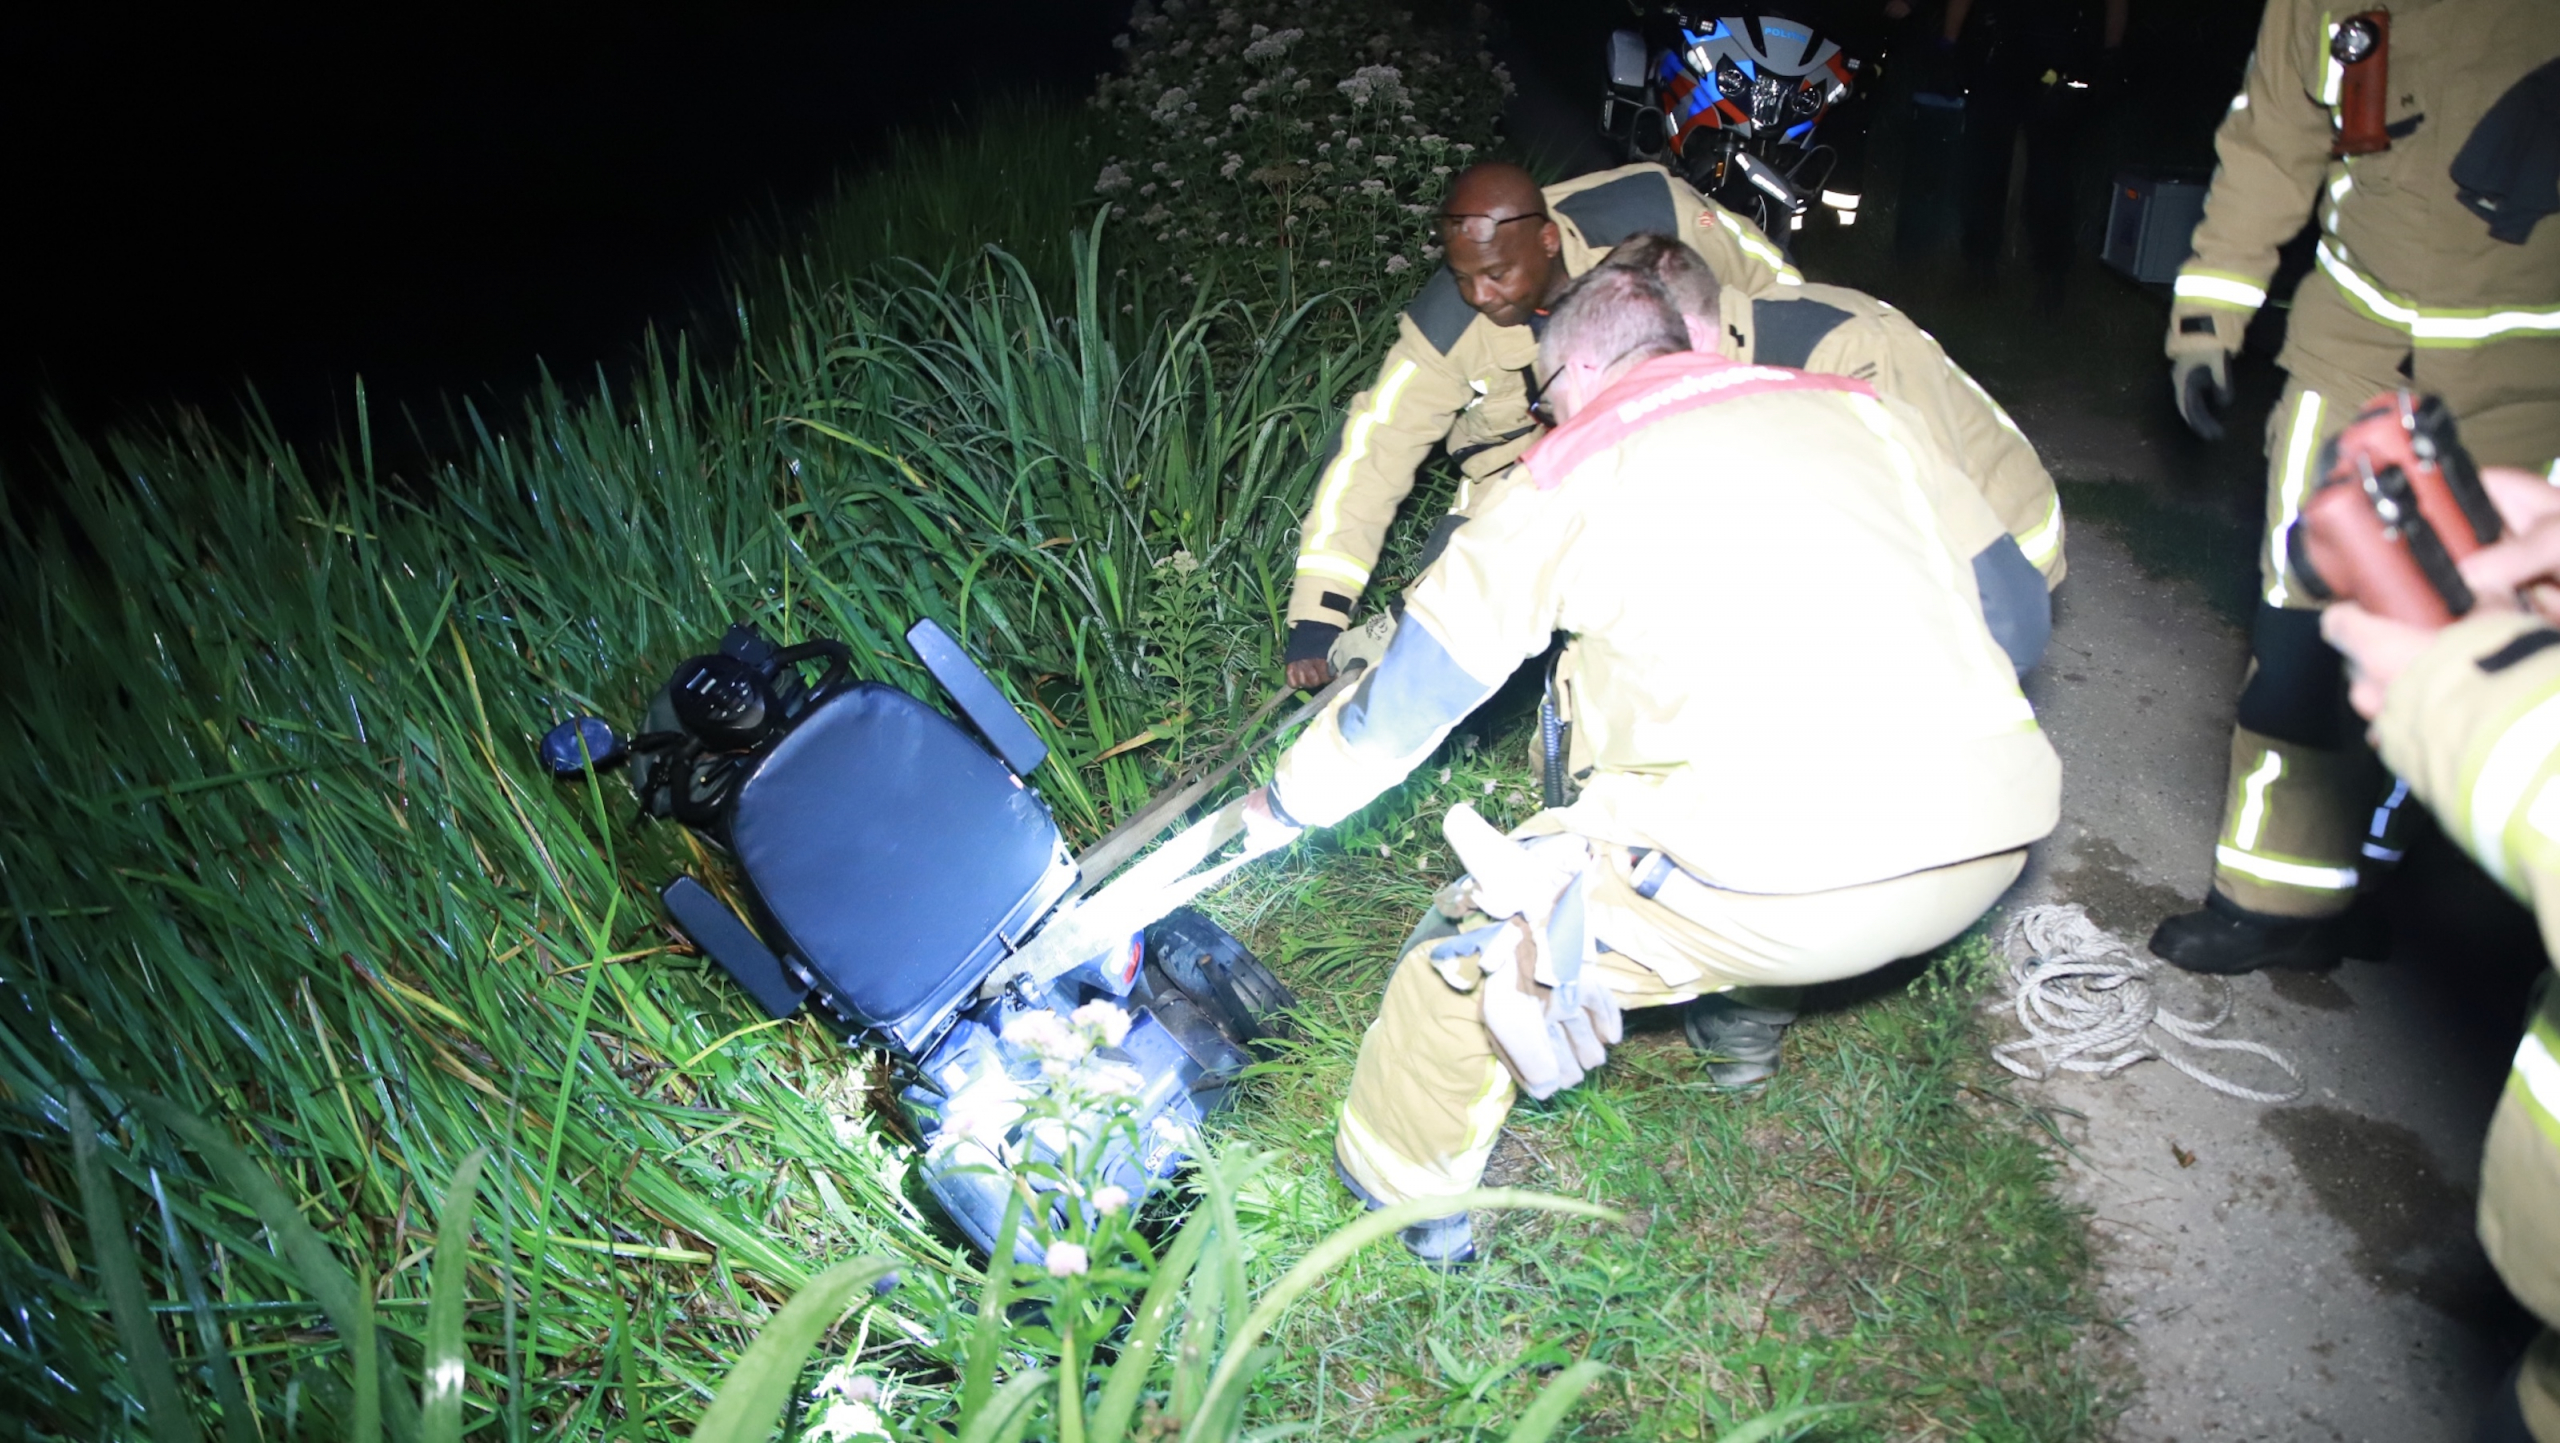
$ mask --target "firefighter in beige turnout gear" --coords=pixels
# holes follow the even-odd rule
[[[1520,664],[1565,631],[1579,800],[1538,814],[1504,840],[1455,813],[1446,828],[1470,875],[1441,896],[1406,950],[1363,1046],[1336,1140],[1343,1177],[1372,1204],[1455,1196],[1476,1184],[1516,1092],[1570,1086],[1614,1038],[1616,1013],[1755,986],[1793,986],[1854,975],[1947,941],[1994,903],[2057,817],[2060,767],[1987,624],[1969,560],[2004,528],[1908,410],[1859,382],[1697,354],[1655,282],[1623,269],[1585,277],[1553,314],[1541,352],[1562,424],[1523,459],[1520,477],[1462,528],[1406,596],[1406,616],[1382,662],[1312,724],[1246,809],[1263,830],[1338,823],[1407,774]],[[1463,1214],[1408,1232],[1408,1247],[1441,1263],[1469,1255]]]
[[[1350,623],[1395,515],[1432,447],[1445,443],[1463,478],[1447,527],[1470,512],[1476,489],[1511,466],[1537,435],[1529,386],[1541,314],[1572,278],[1586,272],[1623,238],[1643,232],[1672,233],[1697,251],[1720,280],[1754,293],[1802,281],[1798,273],[1752,223],[1709,201],[1658,165],[1634,165],[1583,176],[1541,190],[1519,167],[1487,162],[1455,177],[1443,213],[1447,261],[1398,318],[1398,335],[1371,386],[1354,397],[1305,517],[1288,613],[1290,680],[1305,687],[1324,683],[1328,645]]]
[[[2538,615],[2512,609],[2519,584],[2544,593],[2560,576],[2560,496],[2532,472],[2489,473],[2493,495],[2519,538],[2475,554],[2461,569],[2483,605],[2456,625],[2431,635],[2342,604],[2329,610],[2322,628],[2355,663],[2355,709],[2371,719],[2381,755],[2485,870],[2537,911],[2547,952],[2560,959],[2560,633],[2551,627],[2551,604]],[[2484,1145],[2477,1218],[2479,1238],[2509,1290],[2546,1324],[2475,1434],[2482,1443],[2560,1443],[2560,1299],[2560,988],[2545,976]]]
[[[2306,0],[2269,0],[2246,83],[2217,134],[2220,160],[2190,258],[2179,274],[2166,346],[2178,403],[2200,434],[2219,436],[2213,403],[2228,397],[2228,365],[2277,265],[2277,248],[2317,213],[2316,266],[2294,298],[2281,363],[2289,380],[2268,426],[2269,487],[2251,672],[2238,703],[2225,810],[2208,907],[2162,924],[2152,950],[2191,971],[2332,965],[2345,945],[2338,921],[2370,869],[2397,859],[2388,823],[2406,788],[2388,791],[2344,716],[2336,658],[2317,640],[2318,612],[2285,564],[2286,538],[2317,475],[2320,450],[2369,395],[2401,385],[2444,396],[2478,460],[2545,469],[2560,450],[2560,223],[2547,222],[2560,5],[2547,0],[2399,0],[2384,14]]]

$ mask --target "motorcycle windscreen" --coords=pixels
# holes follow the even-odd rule
[[[958,725],[898,688],[866,683],[823,703],[781,742],[738,793],[731,825],[733,849],[759,906],[829,1003],[849,1022],[879,1031],[910,1053],[927,1040],[1073,880],[1073,868],[1047,810],[1010,770]]]

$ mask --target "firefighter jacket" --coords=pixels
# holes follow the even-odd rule
[[[1723,354],[1731,359],[1854,377],[1915,410],[1939,448],[1968,476],[2049,587],[2065,575],[2064,526],[2057,490],[2032,445],[2000,405],[1944,353],[1931,336],[1891,305],[1852,288],[1817,284],[1785,286],[1755,298],[1727,286],[1720,300]]]
[[[1562,630],[1571,635],[1563,664],[1582,794],[1553,819],[1593,839],[1664,851],[1708,886],[1791,895],[1867,883],[2017,848],[2049,832],[2058,811],[2059,765],[1987,624],[1969,560],[2004,529],[1908,410],[1859,382],[1687,352],[1646,361],[1532,450],[1503,494],[1452,535],[1444,555],[1407,591],[1405,616],[1383,661],[1280,759],[1270,791],[1276,808],[1304,825],[1329,825],[1351,814],[1428,757],[1447,731]]]
[[[2279,249],[2317,209],[2316,265],[2350,309],[2421,351],[2470,348],[2560,333],[2560,223],[2535,223],[2553,207],[2550,148],[2560,136],[2560,117],[2543,104],[2560,50],[2560,5],[2548,0],[2394,0],[2381,56],[2380,123],[2388,149],[2333,157],[2356,108],[2339,34],[2356,9],[2335,0],[2269,0],[2245,83],[2216,135],[2219,161],[2189,258],[2177,278],[2167,350],[2173,359],[2213,348],[2236,353],[2249,317],[2264,303]]]
[[[1287,619],[1348,626],[1394,516],[1432,447],[1444,442],[1463,475],[1454,515],[1465,515],[1480,482],[1510,466],[1538,434],[1527,408],[1538,339],[1531,326],[1499,327],[1466,304],[1450,271],[1443,266],[1398,319],[1398,335],[1371,386],[1354,397],[1301,529],[1301,546]],[[1562,262],[1569,274],[1580,276],[1628,236],[1648,232],[1677,235],[1698,251],[1721,281],[1755,292],[1802,279],[1752,223],[1705,199],[1660,166],[1639,163],[1545,187],[1547,209],[1562,234]]]
[[[2531,616],[2477,612],[2443,631],[2395,680],[2374,731],[2383,758],[2484,870],[2535,910],[2549,954],[2560,959],[2560,634]],[[2484,1150],[2479,1226],[2482,1242],[2509,1288],[2548,1325],[2560,1325],[2560,1189],[2560,989],[2548,988],[2523,1037]],[[2544,1367],[2527,1364],[2527,1415],[2545,1437],[2560,1419],[2560,1380],[2549,1376],[2553,1341],[2547,1334],[2535,1350]]]

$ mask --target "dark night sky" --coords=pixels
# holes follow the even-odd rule
[[[1035,87],[1074,94],[1105,66],[1127,0],[983,0],[964,6],[730,0],[704,4],[392,4],[289,12],[232,7],[22,6],[0,24],[0,179],[13,261],[0,294],[0,440],[22,455],[49,392],[85,427],[182,399],[226,415],[251,380],[293,431],[330,430],[358,370],[376,395],[427,400],[440,390],[509,395],[530,379],[537,353],[569,373],[627,354],[645,321],[717,299],[715,257],[723,235],[761,210],[806,202],[835,167],[876,150],[891,128],[930,122],[989,92]]]

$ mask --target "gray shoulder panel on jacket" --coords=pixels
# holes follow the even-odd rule
[[[1812,299],[1756,299],[1751,306],[1754,331],[1753,362],[1802,369],[1820,341],[1852,317],[1850,312]]]
[[[1446,356],[1478,314],[1465,300],[1459,291],[1452,272],[1443,264],[1405,310],[1405,316],[1437,351]]]
[[[1681,235],[1680,219],[1673,205],[1670,188],[1661,175],[1638,173],[1571,195],[1556,203],[1555,209],[1573,222],[1589,245],[1605,250],[1636,234],[1649,232],[1677,236]]]

